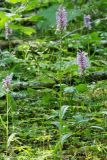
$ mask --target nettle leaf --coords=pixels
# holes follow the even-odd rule
[[[31,34],[35,33],[35,29],[34,29],[30,27],[21,27],[21,32],[25,33],[25,34],[30,36]]]
[[[94,128],[100,130],[104,130],[104,128],[99,126],[92,126],[89,128]]]
[[[52,110],[52,114],[47,118],[49,119],[58,117],[59,113],[58,111],[54,110]]]
[[[28,17],[27,20],[37,22],[35,21],[45,20],[43,16],[35,15]]]
[[[78,84],[80,85],[76,86],[77,91],[80,92],[86,92],[88,89],[87,84]]]
[[[78,122],[83,120],[83,116],[79,114],[75,115],[72,117]]]
[[[21,51],[28,52],[30,50],[30,46],[27,44],[22,44],[18,46],[18,50]]]
[[[102,111],[101,113],[105,115],[107,115],[107,111]]]
[[[18,60],[14,55],[10,55],[10,58],[9,56],[5,57],[3,58],[5,59],[0,60],[0,67],[1,67],[14,63],[14,64],[19,62],[19,58]]]
[[[83,35],[81,39],[81,40],[84,44],[89,43],[94,43],[94,46],[96,44],[100,44],[101,38],[99,37],[99,33],[97,32],[93,32],[87,35]]]
[[[13,133],[9,136],[8,141],[8,148],[10,146],[11,142],[15,141],[16,139],[15,135],[16,137],[16,133]]]
[[[5,12],[0,12],[0,27],[4,28],[5,23],[8,21],[8,17],[7,17]]]
[[[54,124],[59,130],[60,126],[60,122],[59,122],[55,121],[57,122],[52,122],[52,124]]]
[[[67,93],[74,93],[75,92],[75,88],[71,86],[72,87],[68,87],[64,88],[64,92]]]
[[[62,141],[62,145],[71,135],[71,133],[69,133],[64,135],[63,134],[61,141]]]
[[[10,27],[15,30],[18,30],[23,33],[29,36],[34,33],[36,32],[34,28],[22,26],[20,25],[11,24]]]
[[[6,0],[6,2],[13,3],[13,4],[21,2],[21,3],[26,2],[28,1],[26,0]]]
[[[64,142],[73,134],[69,133],[64,135],[63,135],[61,139],[61,143],[64,144]],[[59,140],[56,144],[55,149],[54,147],[54,152],[57,152],[60,146],[60,142]]]
[[[61,107],[61,118],[63,119],[64,116],[66,112],[69,107],[68,105],[65,105]]]
[[[73,116],[73,117],[76,121],[76,123],[80,123],[83,124],[89,122],[91,119],[92,121],[92,118],[88,118],[84,117],[80,114],[79,113]]]
[[[39,3],[39,0],[29,0],[29,1],[26,6],[26,10],[29,11],[37,7]]]
[[[20,15],[16,14],[17,13],[12,13],[0,12],[0,27],[4,28],[6,22],[10,21],[14,21],[15,19],[20,18]],[[11,29],[10,23],[9,26]]]

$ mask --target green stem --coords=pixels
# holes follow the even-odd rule
[[[14,112],[12,110],[12,127],[13,133],[15,129],[14,124]]]
[[[8,38],[9,49],[9,52],[11,52],[11,42],[9,37]]]
[[[63,127],[62,123],[62,119],[61,108],[60,110],[59,120],[60,122],[60,160],[62,160],[63,155],[62,150],[63,147],[62,142],[62,127]]]
[[[9,114],[8,116],[9,110],[9,101],[8,92],[6,95],[7,107],[7,112],[6,110],[7,114],[7,122],[6,135],[6,156],[8,153],[8,138],[9,126]]]
[[[62,104],[62,93],[61,88],[62,78],[61,71],[62,59],[61,55],[62,56],[61,52],[60,51],[60,58],[59,56],[60,64],[60,87],[59,100],[59,105],[60,109],[59,116],[60,127],[59,131],[60,137],[60,160],[62,160],[63,155],[62,150],[63,147],[62,142],[62,131],[63,127],[62,116],[61,110]],[[62,48],[62,43],[60,43],[60,50],[62,49],[61,46]]]
[[[89,34],[89,30],[88,32],[88,54],[90,57],[90,43]]]

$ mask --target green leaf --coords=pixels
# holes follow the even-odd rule
[[[69,107],[68,105],[65,105],[61,107],[61,118],[63,119],[64,116],[66,112]]]
[[[52,110],[52,114],[47,118],[49,119],[58,117],[59,113],[58,111],[54,110]]]
[[[63,3],[65,1],[63,0],[58,0],[59,3]]]
[[[64,92],[67,93],[74,93],[75,92],[75,88],[73,87],[66,87],[65,89],[64,87]]]
[[[104,130],[104,128],[99,126],[92,126],[89,128],[94,128],[100,130]]]
[[[83,120],[83,116],[79,114],[77,114],[72,117],[78,122]]]
[[[34,22],[42,20],[45,20],[43,16],[34,15],[27,18],[29,21],[34,21]]]
[[[2,65],[6,66],[4,65],[9,65],[13,63],[17,63],[19,60],[14,56],[16,55],[11,55],[9,56],[8,54],[6,58],[6,56],[1,60],[0,61],[0,66],[4,66]],[[4,53],[5,53],[5,52],[4,51]]]
[[[87,84],[78,84],[80,85],[76,86],[77,91],[80,92],[84,92],[88,90]]]
[[[69,133],[64,135],[63,134],[61,141],[62,141],[62,145],[71,135],[71,133]]]
[[[28,52],[30,48],[31,47],[27,44],[22,44],[18,46],[18,50],[21,51]]]
[[[21,2],[21,3],[26,2],[28,1],[26,0],[6,0],[6,2],[13,3],[13,4]]]
[[[5,12],[0,12],[0,27],[4,28],[5,23],[8,21],[8,17],[7,17]]]
[[[10,27],[15,30],[18,30],[23,33],[29,36],[37,31],[34,30],[36,29],[30,28],[32,27],[27,27],[19,25],[11,24]]]
[[[38,13],[38,15],[42,16],[43,18],[44,16],[45,21],[41,21],[38,23],[38,27],[40,28],[47,29],[47,27],[54,27],[56,23],[56,11],[58,6],[56,5],[52,5],[54,6],[51,6],[47,9],[40,9]]]
[[[107,111],[102,111],[101,113],[105,115],[107,115]]]
[[[8,96],[9,104],[12,109],[13,112],[16,108],[16,104],[15,101],[11,95],[12,94],[8,94]]]
[[[26,5],[26,11],[29,11],[37,7],[38,5],[39,7],[39,0],[29,0],[27,4]]]
[[[13,133],[9,136],[8,141],[8,148],[10,145],[10,143],[16,139],[16,137],[15,139],[16,133]]]
[[[71,10],[70,8],[67,12],[68,12],[68,21],[71,21],[77,17],[82,15],[82,14],[81,10],[76,8],[75,10],[75,8]]]
[[[59,130],[60,126],[60,123],[58,122],[52,122],[52,124],[54,124]]]
[[[0,118],[1,122],[5,129],[7,129],[7,125],[6,127],[5,123],[2,118],[0,114]]]
[[[5,94],[5,90],[4,92],[2,81],[0,84],[0,97],[3,97]]]

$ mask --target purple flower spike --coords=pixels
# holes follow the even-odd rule
[[[80,51],[78,52],[77,53],[77,64],[79,67],[81,76],[83,74],[88,65],[88,59],[84,53],[85,52]]]
[[[11,22],[6,22],[5,25],[5,39],[9,39],[9,37],[12,33],[12,29],[9,28],[9,23]]]
[[[67,13],[65,8],[61,5],[60,5],[56,13],[56,27],[58,31],[61,31],[66,30],[67,24]]]
[[[84,15],[84,24],[86,28],[91,29],[91,16],[89,15]]]
[[[3,82],[3,87],[7,93],[8,92],[10,91],[11,81],[12,83],[13,74],[8,75],[4,80],[3,78],[3,80],[2,84]]]

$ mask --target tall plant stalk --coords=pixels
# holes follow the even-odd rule
[[[59,58],[60,66],[59,70],[60,74],[59,72],[60,76],[60,84],[59,99],[59,133],[60,137],[59,142],[60,158],[60,160],[62,160],[63,156],[62,150],[63,146],[62,141],[63,127],[62,114],[61,110],[62,104],[62,92],[61,88],[62,82],[62,69],[61,71],[62,63],[62,56],[61,52],[62,54],[61,48],[62,50],[62,41],[60,41],[60,51]],[[65,31],[67,26],[67,13],[65,7],[64,7],[61,5],[60,5],[56,13],[56,28],[58,32],[59,30],[60,38],[61,39],[63,31]]]
[[[3,80],[2,84],[3,82],[3,88],[5,92],[6,98],[6,128],[5,126],[6,130],[6,159],[8,159],[8,145],[9,131],[9,108],[10,110],[9,105],[9,94],[12,80],[13,74],[8,75],[4,80],[3,78]]]
[[[6,111],[7,121],[6,134],[6,154],[8,157],[8,142],[9,128],[9,95],[8,94],[10,93],[6,93],[6,100],[7,106]]]
[[[59,126],[59,130],[60,138],[59,142],[60,154],[60,160],[62,160],[63,156],[62,147],[63,149],[62,140],[62,130],[63,128],[62,115],[61,109],[62,105],[62,92],[61,88],[62,78],[62,69],[61,71],[62,65],[62,53],[61,49],[62,45],[62,40],[60,43],[60,55],[59,53],[60,57],[59,55],[60,67],[60,71],[59,69],[60,73],[60,87],[59,100],[59,110],[60,108],[59,113],[59,124],[60,122]]]
[[[62,41],[60,44],[60,50],[59,59],[60,65],[59,72],[60,78],[59,76],[60,80],[59,78],[60,83],[59,84],[60,88],[59,95],[59,148],[60,156],[60,160],[63,160],[63,146],[64,140],[66,140],[71,134],[70,133],[66,134],[65,135],[65,131],[63,129],[64,127],[63,122],[63,118],[69,106],[65,105],[63,105],[63,98],[62,83],[62,50],[61,52],[62,48]]]

